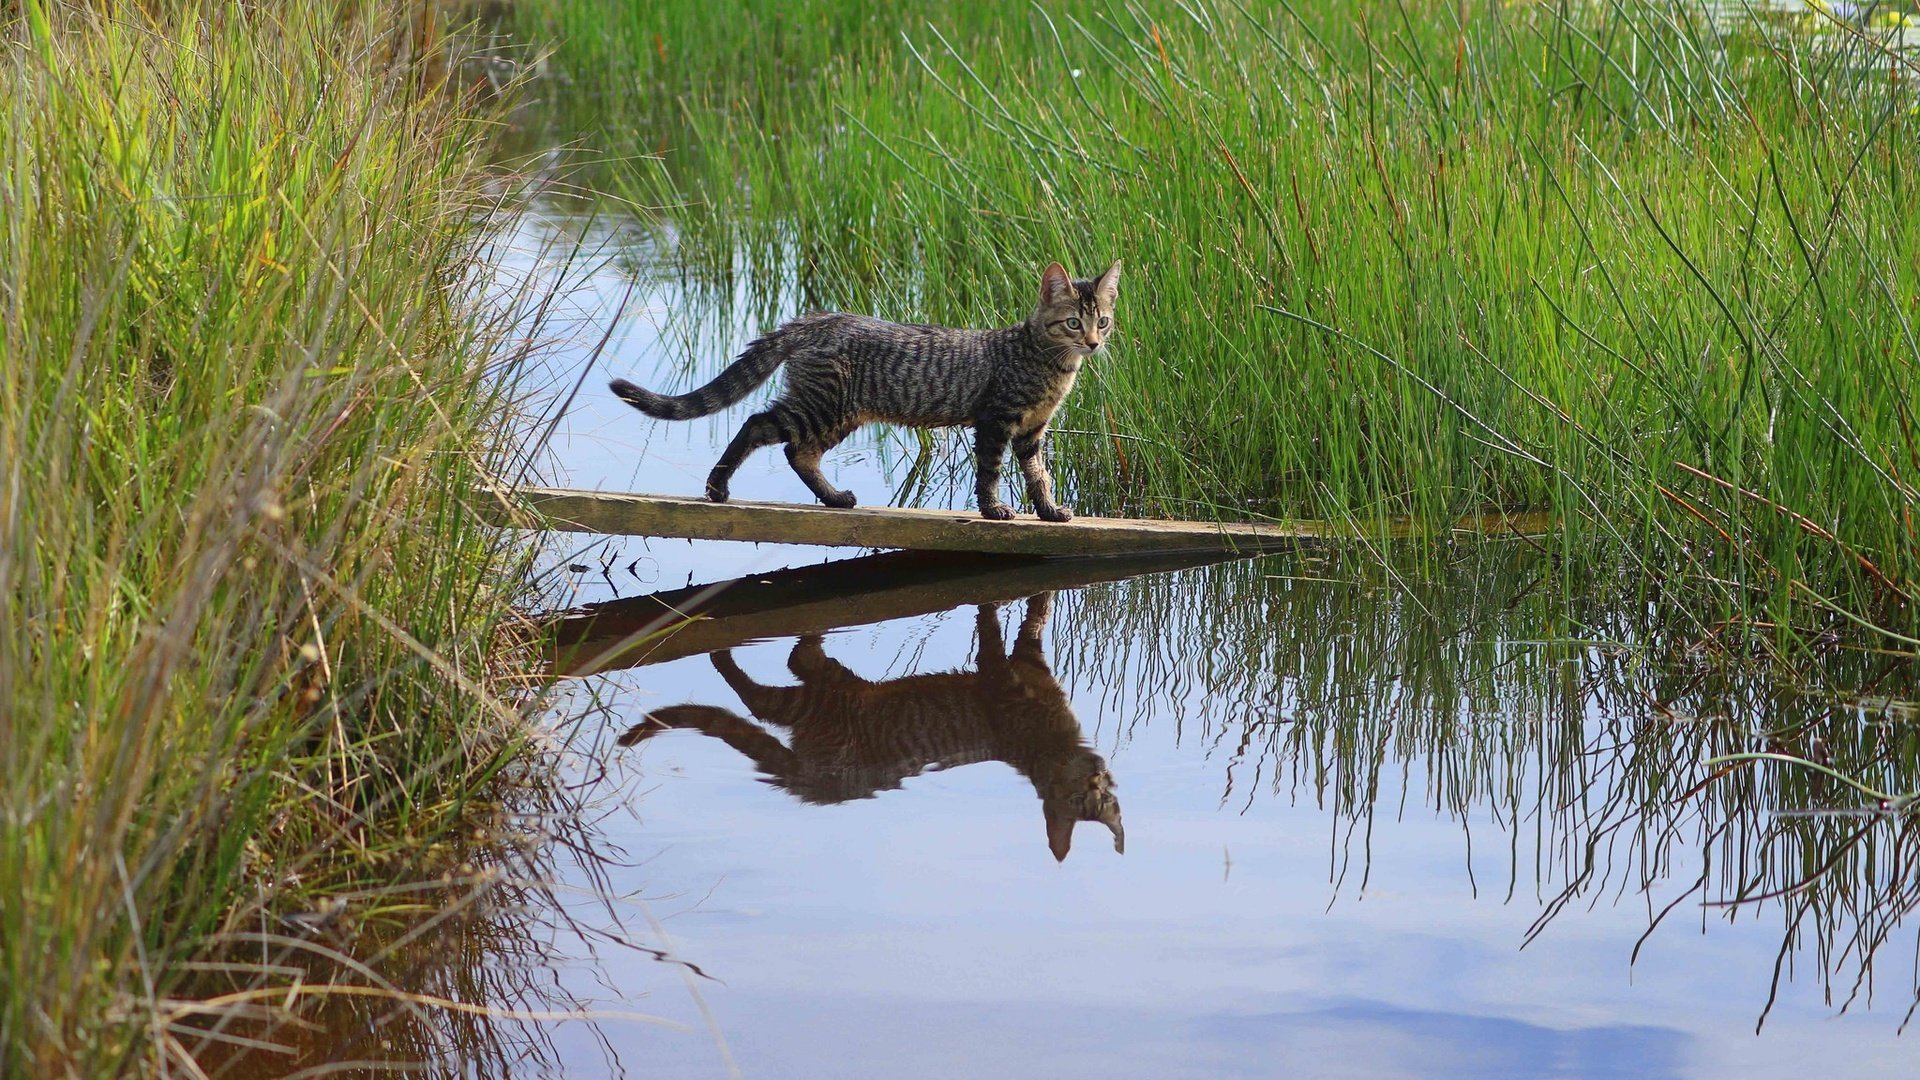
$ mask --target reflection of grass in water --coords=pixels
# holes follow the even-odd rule
[[[1851,651],[1831,655],[1812,684],[1789,687],[1706,663],[1642,619],[1564,595],[1564,582],[1535,551],[1513,544],[1472,548],[1395,582],[1389,568],[1363,558],[1280,557],[1083,590],[1062,601],[1054,630],[1055,666],[1104,746],[1123,736],[1139,712],[1133,694],[1172,704],[1182,737],[1217,747],[1228,763],[1223,806],[1271,796],[1313,800],[1337,821],[1330,872],[1339,891],[1364,888],[1376,815],[1406,812],[1393,789],[1462,824],[1475,891],[1510,900],[1530,889],[1542,910],[1532,932],[1547,932],[1560,912],[1630,892],[1645,895],[1658,925],[1691,916],[1735,918],[1758,909],[1781,925],[1781,964],[1767,1002],[1800,963],[1811,962],[1834,1003],[1853,1004],[1887,945],[1920,949],[1920,933],[1904,920],[1920,896],[1911,871],[1920,859],[1912,814],[1883,812],[1852,783],[1886,794],[1920,791],[1920,742],[1906,705],[1920,689],[1910,662]],[[1785,759],[1816,760],[1849,782]],[[1112,764],[1124,786],[1128,764],[1123,753]],[[1910,970],[1901,959],[1881,973]]]
[[[259,994],[255,973],[269,966],[300,988],[300,1010],[221,1008],[215,1033],[201,1045],[193,1037],[215,1027],[210,1020],[177,1028],[180,1037],[212,1075],[291,1075],[307,1069],[330,1074],[350,1062],[371,1073],[454,1077],[501,1076],[584,1069],[577,1053],[566,1063],[554,1039],[554,1022],[569,1019],[617,1025],[660,1022],[644,1014],[575,999],[555,974],[556,964],[584,962],[555,952],[555,942],[589,936],[701,976],[698,968],[633,942],[621,923],[632,914],[604,906],[590,928],[574,921],[581,898],[562,897],[548,883],[569,877],[554,863],[563,851],[577,861],[576,877],[601,891],[593,906],[612,903],[601,853],[576,797],[547,784],[509,782],[486,794],[502,800],[497,814],[470,816],[466,835],[450,837],[433,861],[408,868],[405,883],[344,890],[328,897],[337,917],[312,912],[261,931],[231,934],[185,988],[197,999],[219,1001]],[[257,1052],[259,1042],[280,1048],[269,1055]]]
[[[511,388],[486,369],[517,328],[483,315],[474,250],[492,214],[476,155],[488,128],[446,93],[434,27],[339,5],[167,4],[164,18],[28,0],[6,24],[0,82],[0,441],[8,467],[0,485],[0,883],[0,1073],[8,1076],[189,1075],[204,1031],[294,1002],[282,992],[215,1010],[180,997],[190,965],[221,949],[245,988],[283,990],[293,977],[237,944],[263,931],[291,939],[301,911],[351,922],[368,914],[429,843],[464,821],[521,741],[520,687],[511,683],[509,605],[523,593],[523,555],[466,509],[488,472],[514,465]]]
[[[1792,49],[1771,23],[1709,23],[1693,4],[1439,6],[1352,2],[1307,8],[1060,1],[1028,9],[834,0],[748,4],[724,21],[692,2],[624,9],[549,0],[529,7],[566,38],[557,63],[597,104],[619,148],[664,153],[640,190],[674,210],[684,280],[730,303],[735,282],[821,305],[970,325],[1010,321],[1027,309],[1036,267],[1052,254],[1089,267],[1114,254],[1129,259],[1118,348],[1075,393],[1063,425],[1100,434],[1059,440],[1077,499],[1089,509],[1259,507],[1297,516],[1453,515],[1474,506],[1554,506],[1572,522],[1571,541],[1605,539],[1688,581],[1681,604],[1770,613],[1774,635],[1793,643],[1798,580],[1847,607],[1913,629],[1916,607],[1896,603],[1920,576],[1920,549],[1911,533],[1916,289],[1910,82],[1873,34],[1836,34],[1822,49]]]

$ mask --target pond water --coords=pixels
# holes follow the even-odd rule
[[[597,605],[605,621],[570,656],[600,672],[570,679],[552,718],[573,789],[590,809],[581,858],[563,862],[545,959],[554,996],[572,1006],[662,1018],[550,1023],[520,1068],[528,1076],[1611,1076],[1904,1074],[1913,1052],[1898,1034],[1916,997],[1911,835],[1900,818],[1795,812],[1867,803],[1794,769],[1702,766],[1715,752],[1775,748],[1851,761],[1905,760],[1906,709],[1874,657],[1837,658],[1829,685],[1783,690],[1672,660],[1630,612],[1588,610],[1536,541],[1483,542],[1388,565],[1367,552],[1309,551],[1122,578],[1137,567],[915,560],[797,547],[566,536],[550,554],[574,605]],[[689,324],[669,288],[630,287],[645,238],[604,217],[589,225],[551,209],[525,219],[509,268],[573,250],[575,342],[535,376],[556,388],[549,478],[571,486],[693,495],[746,407],[681,425],[642,418],[604,390],[608,376],[681,389],[706,379],[775,311]],[[915,477],[917,440],[860,435],[829,457],[828,476],[863,497],[965,506],[964,453],[945,440]],[[604,639],[647,623],[658,593],[736,579],[703,638],[602,655]],[[771,449],[740,470],[736,497],[804,501],[805,489]]]

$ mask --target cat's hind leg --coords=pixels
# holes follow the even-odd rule
[[[726,448],[707,479],[706,496],[711,502],[724,503],[728,501],[730,478],[747,456],[756,449],[783,441],[785,437],[778,419],[771,409],[751,415]]]
[[[786,449],[787,458],[795,472],[822,503],[830,507],[844,509],[851,508],[857,505],[857,497],[848,490],[835,488],[824,476],[819,467],[825,448],[816,444],[789,444]]]
[[[741,670],[728,649],[712,654],[710,658],[715,669],[755,717],[766,722],[791,726],[793,710],[805,707],[802,688],[759,684]]]
[[[848,686],[864,685],[866,681],[839,662],[826,654],[823,647],[824,639],[819,635],[808,635],[797,640],[788,657],[788,670],[804,684],[835,682]]]
[[[820,462],[825,452],[845,439],[854,428],[846,425],[823,433],[802,435],[789,442],[785,450],[790,466],[822,503],[830,507],[843,509],[852,508],[857,504],[857,498],[852,492],[834,487],[820,470]]]

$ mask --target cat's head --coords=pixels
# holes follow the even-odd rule
[[[1121,263],[1117,260],[1095,280],[1071,280],[1059,262],[1050,263],[1042,275],[1039,304],[1031,321],[1046,342],[1080,356],[1095,354],[1102,348],[1114,325],[1114,313]]]
[[[1113,833],[1115,852],[1124,853],[1124,834],[1119,803],[1113,792],[1115,782],[1103,758],[1092,750],[1083,748],[1058,771],[1042,795],[1049,847],[1056,860],[1064,860],[1070,849],[1074,826],[1081,821],[1098,821]]]

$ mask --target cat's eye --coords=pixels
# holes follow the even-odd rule
[[[1111,321],[1109,317],[1103,316],[1099,318],[1098,323],[1099,328],[1104,329],[1108,327]]]
[[[1082,329],[1082,322],[1077,318],[1069,318],[1066,322],[1068,329],[1074,331],[1078,331]]]

